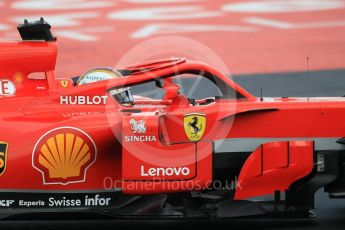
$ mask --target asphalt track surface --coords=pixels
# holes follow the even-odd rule
[[[20,39],[16,29],[17,24],[23,22],[24,18],[35,20],[42,16],[53,25],[53,34],[58,37],[59,53],[57,65],[57,76],[62,77],[75,76],[92,68],[102,66],[114,66],[129,50],[145,41],[162,36],[180,36],[189,38],[202,43],[216,53],[226,64],[233,74],[264,73],[278,72],[302,71],[306,70],[306,56],[310,57],[310,70],[316,70],[345,68],[345,0],[262,0],[258,1],[242,0],[118,0],[41,0],[0,0],[0,40]],[[143,54],[145,58],[150,57],[152,51]]]
[[[260,96],[260,89],[262,89],[262,93],[264,97],[283,97],[281,96],[291,97],[341,97],[345,95],[345,69],[338,69],[334,70],[330,70],[297,72],[282,73],[260,74],[234,75],[233,80],[251,93],[256,96]]]
[[[59,54],[57,65],[57,77],[75,76],[93,67],[113,65],[133,47],[149,39],[159,36],[171,35],[191,38],[202,43],[218,54],[234,75],[234,80],[254,95],[259,96],[261,88],[264,97],[288,96],[293,97],[316,96],[345,96],[345,0],[326,0],[303,1],[305,4],[297,3],[302,1],[280,1],[276,10],[268,3],[260,13],[260,7],[252,7],[259,1],[230,1],[226,0],[208,1],[138,1],[134,0],[98,1],[97,7],[86,7],[91,0],[69,1],[55,1],[39,6],[34,1],[8,0],[0,0],[0,40],[19,38],[15,30],[17,23],[22,22],[24,18],[36,19],[42,16],[53,25],[53,33],[58,36]],[[345,200],[331,200],[320,190],[316,197],[316,218],[299,220],[246,219],[219,221],[190,221],[92,220],[6,221],[0,221],[0,229],[120,229],[197,229],[228,230],[237,229],[345,229]],[[151,17],[141,18],[146,12],[152,12]],[[306,65],[306,56],[310,57],[310,67]],[[156,27],[153,33],[142,33]],[[306,72],[307,67],[313,71]],[[167,14],[170,17],[160,17]],[[189,8],[189,12],[182,11]],[[162,14],[162,9],[167,11]],[[239,7],[235,11],[234,6]]]
[[[108,220],[97,220],[92,218],[73,220],[73,216],[68,220],[56,220],[32,221],[28,220],[12,221],[0,221],[0,229],[31,229],[35,230],[40,229],[94,229],[98,230],[107,229],[149,229],[153,230],[166,229],[196,229],[200,228],[207,229],[275,229],[283,230],[288,229],[304,230],[311,229],[315,230],[328,229],[344,229],[345,223],[345,200],[339,200],[329,199],[327,195],[320,189],[316,195],[316,201],[315,218],[303,219],[243,219],[221,220],[209,221],[211,220]],[[289,96],[315,96],[341,96],[345,95],[345,70],[339,69],[340,70],[304,72],[273,74],[247,75],[233,76],[234,80],[256,96],[260,96],[260,88],[263,88],[264,97]],[[202,90],[202,85],[199,89]]]

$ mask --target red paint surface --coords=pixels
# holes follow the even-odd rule
[[[117,1],[115,6],[86,9],[68,9],[42,10],[14,9],[13,4],[20,1],[5,0],[0,8],[1,17],[0,22],[10,28],[5,30],[0,30],[0,38],[4,39],[18,37],[15,30],[14,17],[23,18],[33,16],[47,15],[45,19],[49,20],[50,16],[60,14],[73,14],[93,12],[99,15],[93,18],[84,18],[75,20],[80,25],[68,26],[55,26],[54,31],[73,31],[82,29],[99,28],[104,26],[113,31],[93,33],[97,41],[82,42],[59,35],[59,53],[57,68],[57,77],[68,77],[81,74],[91,68],[99,66],[114,66],[117,62],[129,49],[142,42],[157,35],[136,39],[130,38],[131,34],[151,23],[161,23],[182,25],[187,24],[205,25],[209,24],[213,25],[254,27],[256,31],[250,32],[209,31],[203,32],[175,32],[168,35],[176,35],[188,37],[201,42],[218,54],[234,74],[291,71],[301,71],[306,70],[306,57],[310,56],[310,70],[345,68],[345,8],[326,10],[281,13],[254,13],[228,12],[221,10],[224,4],[238,1],[193,1],[185,3],[131,3],[124,1]],[[187,7],[189,6],[198,6],[206,10],[212,10],[218,12],[220,16],[207,18],[170,20],[112,20],[107,17],[109,13],[127,9],[162,7]],[[244,21],[251,17],[257,17],[293,23],[308,23],[331,22],[344,23],[341,25],[332,27],[293,29],[280,29],[250,24]]]
[[[3,131],[2,140],[8,143],[7,171],[0,177],[2,188],[10,189],[55,190],[70,190],[103,189],[106,178],[110,178],[117,188],[121,187],[125,193],[142,194],[181,191],[201,191],[212,183],[212,141],[234,138],[308,138],[324,137],[338,139],[344,135],[344,98],[317,98],[313,99],[297,98],[288,101],[277,98],[266,101],[260,101],[252,96],[227,77],[207,64],[189,60],[182,61],[173,66],[169,65],[161,66],[152,63],[147,71],[138,72],[124,78],[118,78],[69,88],[65,88],[55,80],[53,75],[47,74],[47,80],[29,80],[26,75],[32,72],[35,60],[25,61],[25,57],[30,53],[22,54],[18,51],[12,52],[12,57],[17,61],[18,72],[22,70],[24,81],[15,83],[18,88],[18,95],[4,96],[0,102],[1,107],[0,120],[4,121],[1,127]],[[100,95],[109,89],[120,86],[138,84],[149,81],[153,77],[166,79],[176,74],[193,73],[202,71],[217,78],[221,85],[226,85],[236,91],[238,95],[243,95],[243,99],[220,98],[207,105],[179,106],[174,103],[175,98],[160,101],[147,98],[145,102],[137,105],[125,106],[110,98],[104,104],[92,105],[83,104],[69,105],[61,103],[60,96],[76,95],[91,96]],[[97,158],[87,171],[85,182],[64,184],[48,184],[44,182],[42,172],[34,169],[35,159],[33,153],[35,146],[46,133],[58,127],[68,127],[81,130],[90,136],[97,148]],[[263,157],[264,164],[262,168],[250,165],[243,167],[244,181],[243,186],[252,186],[253,177],[260,173],[266,175],[260,179],[264,182],[260,190],[250,187],[244,190],[248,194],[244,197],[266,194],[278,189],[285,190],[290,184],[308,174],[312,163],[312,154],[311,141],[290,141],[289,152],[283,147],[287,145],[276,146],[275,143],[264,144]],[[205,131],[199,142],[191,143],[186,134],[184,127],[184,116],[195,113],[202,114],[206,119]],[[173,167],[188,167],[190,175],[179,176],[165,175],[145,177],[141,175],[141,166],[162,168]],[[155,142],[149,141],[142,143],[126,143],[126,135],[144,135],[136,132],[127,123],[131,119],[145,121],[147,130],[145,135],[157,138]],[[35,43],[31,50],[32,54],[45,46],[49,54],[46,59],[53,60],[55,56],[54,43],[41,43]],[[41,66],[34,69],[51,72],[52,66]],[[0,56],[0,63],[8,63],[7,56]],[[251,157],[254,162],[261,161],[255,152]],[[32,45],[31,41],[17,44],[17,46]],[[279,152],[280,156],[272,160],[273,152]],[[41,88],[42,81],[46,81],[46,89]],[[142,113],[129,112],[140,109]],[[2,47],[11,48],[5,42]],[[285,162],[290,159],[288,168]],[[37,92],[32,95],[33,87]],[[11,73],[9,68],[5,74]],[[22,171],[18,175],[18,167]],[[12,127],[22,127],[17,130]],[[288,178],[281,181],[278,178]],[[154,186],[147,189],[147,185]]]
[[[289,188],[291,184],[307,175],[312,171],[313,165],[313,141],[291,141],[289,142],[276,142],[266,143],[258,147],[250,156],[245,163],[241,171],[238,181],[238,185],[235,196],[235,200],[246,199],[252,197],[273,194],[275,190],[283,192]]]

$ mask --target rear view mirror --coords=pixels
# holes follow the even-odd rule
[[[164,81],[161,79],[156,79],[155,82],[156,86],[160,88],[164,88]]]

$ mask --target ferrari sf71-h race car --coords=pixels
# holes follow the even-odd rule
[[[256,98],[219,71],[203,63],[182,58],[172,58],[144,63],[115,70],[111,68],[95,68],[77,77],[67,78],[55,78],[54,71],[57,53],[56,40],[52,35],[49,24],[42,20],[34,22],[25,22],[17,27],[23,41],[0,42],[0,213],[1,218],[36,213],[79,213],[88,212],[102,214],[116,218],[227,218],[258,215],[269,216],[308,216],[308,211],[314,208],[314,192],[323,187],[331,198],[343,198],[345,193],[345,176],[344,172],[345,154],[345,98]]]

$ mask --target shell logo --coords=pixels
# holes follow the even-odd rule
[[[20,72],[16,72],[13,77],[15,83],[22,83],[24,79],[24,77],[22,73]]]
[[[96,145],[89,135],[88,135],[82,130],[72,127],[61,127],[52,130],[43,135],[38,141],[34,147],[32,161],[34,169],[35,168],[42,173],[43,181],[44,184],[61,184],[65,185],[71,183],[85,182],[87,171],[90,166],[95,162],[97,153]]]

